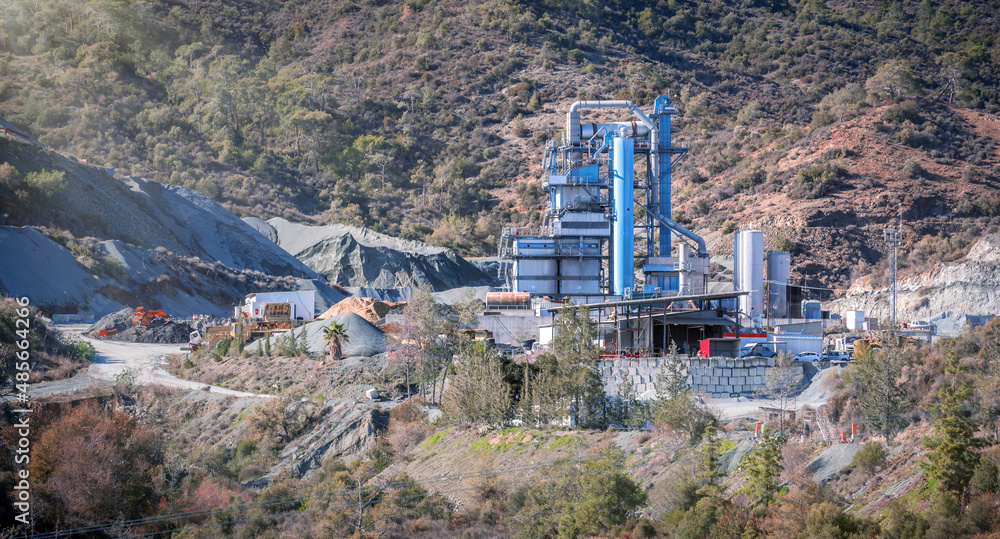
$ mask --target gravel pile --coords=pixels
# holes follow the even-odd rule
[[[509,259],[503,262],[499,256],[491,257],[470,260],[469,262],[485,274],[494,280],[492,286],[498,287],[503,285],[499,276],[502,263],[506,265],[508,270],[512,270],[512,263]]]
[[[406,302],[411,299],[413,291],[413,287],[389,288],[359,287],[345,287],[350,296],[355,297],[363,297],[388,302]]]
[[[69,250],[30,227],[0,226],[0,292],[16,297],[29,297],[32,304],[50,312],[66,312],[71,313],[84,311],[105,313],[120,309],[122,304],[100,294],[99,290],[110,283],[109,279],[97,277],[89,270],[78,262]]]
[[[385,317],[390,312],[400,308],[406,304],[395,302],[385,302],[369,298],[357,297],[348,297],[339,302],[318,316],[317,319],[322,320],[339,315],[350,312],[357,314],[368,321],[374,324]]]
[[[806,472],[813,474],[813,480],[817,483],[824,483],[833,477],[843,469],[851,464],[855,455],[864,445],[860,443],[852,444],[837,443],[832,445],[818,456],[805,467]]]
[[[434,291],[441,291],[463,286],[491,285],[495,281],[450,249],[430,246],[425,243],[400,239],[377,233],[367,229],[342,225],[310,226],[295,224],[281,218],[272,218],[266,223],[272,227],[260,233],[271,238],[271,229],[277,234],[278,245],[332,282],[345,286],[392,288],[419,284],[428,286]],[[258,232],[262,227],[261,223],[256,223]]]
[[[437,303],[449,305],[453,305],[464,300],[471,298],[477,299],[485,303],[487,294],[490,290],[489,286],[469,286],[456,288],[441,292],[433,293],[432,296]]]
[[[316,312],[322,313],[334,305],[346,298],[347,294],[321,281],[313,279],[298,279],[296,286],[296,290],[311,290],[315,291],[315,306]]]
[[[313,321],[291,331],[297,340],[304,328],[310,355],[326,355],[326,345],[323,335],[323,330],[334,322],[342,324],[348,336],[348,342],[343,344],[343,351],[344,357],[372,357],[387,351],[385,334],[378,328],[360,316],[352,312],[348,312],[322,320]],[[261,345],[261,341],[257,340],[246,347],[247,351],[256,351]]]
[[[89,328],[85,334],[90,337],[126,342],[172,344],[188,343],[190,334],[193,329],[188,323],[172,319],[155,321],[147,328],[132,326],[131,319],[134,309],[130,308],[126,308],[104,316]],[[111,332],[104,336],[98,336],[103,329]]]

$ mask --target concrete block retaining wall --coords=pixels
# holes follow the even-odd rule
[[[717,357],[685,359],[687,384],[697,392],[717,398],[754,394],[764,389],[764,379],[767,368],[775,365],[775,359],[758,357],[741,359]],[[599,367],[607,394],[617,396],[621,386],[631,380],[634,395],[641,400],[656,398],[657,379],[663,369],[664,358],[627,358],[617,357],[600,360]],[[796,370],[802,375],[802,365],[793,365]]]

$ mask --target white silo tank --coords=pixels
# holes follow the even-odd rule
[[[769,305],[773,318],[788,318],[788,299],[787,290],[790,279],[790,253],[784,252],[769,252],[767,259],[768,289]]]
[[[764,263],[763,250],[763,233],[758,230],[740,231],[737,235],[736,271],[738,275],[736,282],[739,290],[751,292],[748,296],[741,296],[739,303],[740,309],[746,317],[752,318],[765,315],[763,295]]]

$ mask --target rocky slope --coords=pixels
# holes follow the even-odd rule
[[[990,234],[982,238],[973,245],[963,259],[955,262],[941,263],[926,271],[899,281],[897,292],[898,315],[904,320],[933,319],[942,333],[951,334],[961,330],[965,315],[988,315],[1000,313],[1000,234]],[[885,319],[891,318],[891,287],[883,287],[872,290],[868,289],[869,283],[862,281],[853,286],[845,297],[833,303],[837,311],[862,310],[869,316]]]
[[[31,144],[0,138],[0,162],[12,163],[23,174],[40,170],[62,172],[66,185],[41,207],[19,207],[16,202],[3,197],[4,209],[14,214],[23,224],[63,228],[75,235],[114,239],[147,249],[161,247],[180,255],[196,257],[211,263],[218,262],[229,268],[251,270],[271,275],[318,278],[317,274],[292,256],[261,236],[250,226],[205,195],[180,186],[169,186],[137,177],[113,177],[103,168],[95,167]]]
[[[939,262],[953,260],[963,253],[963,246],[1000,225],[992,201],[1000,186],[1000,120],[996,116],[927,100],[873,107],[852,118],[799,137],[783,136],[752,151],[747,160],[705,183],[695,183],[684,173],[675,184],[675,207],[692,220],[691,228],[708,239],[713,256],[732,256],[732,228],[764,230],[765,250],[792,250],[792,281],[831,289],[824,299],[842,296],[860,277],[875,277],[865,281],[874,288],[887,284],[888,253],[882,229],[897,226],[900,210],[905,221],[899,263],[903,276],[927,273]],[[745,141],[767,130],[763,127],[737,130],[731,137]],[[907,138],[915,127],[928,134],[928,140],[919,143]],[[711,177],[710,162],[695,169],[702,177]],[[719,139],[705,141],[706,145],[723,143]],[[779,247],[781,236],[787,241]]]

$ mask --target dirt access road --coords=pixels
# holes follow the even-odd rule
[[[830,397],[835,391],[833,384],[836,374],[837,368],[826,368],[817,373],[812,379],[809,385],[799,394],[789,399],[785,406],[789,409],[799,410],[806,406],[816,409],[827,403]],[[780,408],[780,402],[764,398],[739,397],[737,398],[721,398],[715,399],[707,398],[703,401],[709,408],[716,411],[721,419],[730,420],[744,417],[753,418],[759,415],[759,410],[761,406]]]
[[[167,355],[181,353],[180,344],[156,344],[134,343],[93,339],[82,335],[90,325],[84,324],[56,324],[55,327],[71,338],[77,338],[92,343],[97,351],[97,360],[90,365],[85,374],[66,379],[32,385],[28,396],[37,397],[78,390],[115,382],[117,377],[127,370],[134,374],[136,385],[157,385],[180,389],[195,390],[208,388],[209,392],[238,397],[260,397],[264,395],[231,390],[198,382],[181,379],[165,371]]]

